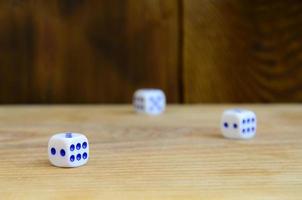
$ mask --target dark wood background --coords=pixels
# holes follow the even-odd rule
[[[302,102],[302,1],[227,0],[223,1],[193,0],[188,1],[182,0],[64,0],[43,1],[33,0],[0,0],[0,103],[116,103],[131,102],[133,92],[140,87],[158,87],[165,91],[169,102],[182,103],[211,102]]]

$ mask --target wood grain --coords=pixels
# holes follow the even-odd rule
[[[104,0],[65,0],[41,1],[1,0],[0,8],[0,103],[115,103],[130,102],[134,91],[142,87],[158,87],[166,92],[169,102],[193,103],[200,102],[302,102],[302,64],[301,45],[302,1],[293,0],[289,3],[281,0],[264,2],[260,0],[253,1],[239,0],[214,1],[196,0],[187,1],[179,0],[146,0],[140,1],[128,0],[124,1],[114,0],[109,2]]]
[[[0,39],[4,45],[0,45],[0,51],[6,53],[1,55],[0,102],[11,103],[62,103],[109,102],[113,103],[130,102],[134,91],[138,88],[145,87],[157,87],[163,89],[166,93],[170,102],[179,102],[178,83],[178,6],[177,1],[171,0],[166,1],[152,0],[136,1],[132,0],[122,1],[116,0],[110,1],[90,0],[92,1],[75,0],[37,1],[31,0],[29,1],[3,1],[0,5],[1,10],[7,10],[0,17],[1,34]]]
[[[289,2],[279,0],[275,1],[241,1],[237,0],[217,1],[193,0],[184,2],[184,69],[184,96],[185,102],[302,102],[302,53],[301,48],[302,44],[300,23],[302,23],[302,2],[297,0]]]
[[[0,77],[0,103],[6,103],[27,102],[30,100],[31,92],[30,84],[31,80],[31,69],[34,63],[34,27],[32,17],[29,6],[23,6],[13,1],[0,1]]]
[[[222,137],[219,130],[220,114],[225,109],[235,105],[206,105],[204,106],[170,106],[165,114],[157,117],[151,117],[133,114],[131,106],[20,106],[0,107],[0,155],[1,159],[0,172],[0,189],[1,199],[131,199],[230,199],[234,200],[251,199],[255,200],[259,199],[300,199],[302,194],[302,142],[301,138],[302,122],[302,105],[240,105],[256,111],[259,121],[259,126],[256,138],[248,141],[229,140]],[[90,140],[91,156],[88,164],[80,168],[68,169],[57,168],[50,165],[47,159],[47,141],[52,134],[63,131],[77,131],[85,133]]]

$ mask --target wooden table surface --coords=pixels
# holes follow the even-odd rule
[[[165,114],[157,117],[151,117],[132,113],[132,106],[0,106],[0,113],[0,199],[119,199],[224,199],[262,199],[302,199],[302,105],[294,105],[241,105],[241,107],[251,109],[257,113],[259,126],[256,138],[246,141],[224,139],[220,134],[219,125],[220,117],[223,110],[235,105],[205,105],[183,106],[169,106]],[[50,136],[55,133],[63,131],[75,131],[84,132],[90,141],[90,159],[87,165],[79,168],[66,169],[53,167],[49,164],[47,154],[47,143]]]

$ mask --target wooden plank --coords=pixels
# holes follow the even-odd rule
[[[28,6],[22,6],[11,1],[0,1],[0,8],[1,9],[0,16],[0,103],[8,103],[25,102],[29,101],[31,92],[30,83],[30,77],[31,69],[34,63],[34,37],[34,30],[31,13],[28,11],[30,10]]]
[[[11,1],[0,5],[8,10],[9,14],[1,13],[3,20],[0,25],[7,36],[16,43],[15,47],[3,56],[8,66],[20,69],[19,76],[15,76],[15,70],[9,69],[2,69],[0,84],[2,89],[1,102],[7,101],[29,103],[73,103],[98,102],[107,103],[130,102],[135,89],[142,87],[155,87],[162,88],[166,93],[170,102],[179,102],[178,61],[178,5],[176,0],[161,1],[157,0],[136,1],[132,0],[122,1],[115,0],[111,1],[99,0],[84,1],[80,0],[48,1],[32,1]],[[7,80],[10,80],[19,93],[24,94],[25,98],[14,95],[16,91],[8,90]],[[25,13],[30,24],[26,24],[20,13]],[[7,48],[12,48],[13,43],[7,42]],[[3,34],[0,40],[7,41]],[[18,55],[12,55],[16,51]],[[19,61],[20,57],[25,59]],[[18,33],[13,32],[18,29]]]
[[[302,102],[302,92],[301,88],[302,82],[302,61],[301,41],[302,1],[294,1],[290,3],[283,1],[241,1],[237,0],[217,1],[193,0],[184,2],[184,95],[185,102]]]
[[[302,105],[245,105],[245,107],[254,110],[258,117],[258,128],[256,137],[252,140],[244,141],[224,139],[219,130],[220,117],[221,113],[227,106],[173,106],[168,108],[166,114],[156,117],[151,117],[133,114],[131,106],[22,106],[0,107],[0,155],[1,159],[0,172],[0,191],[2,199],[108,199],[197,199],[219,199],[224,200],[261,199],[300,199],[302,194],[302,142],[301,138],[302,122]],[[70,130],[82,132],[86,134],[90,141],[90,159],[86,166],[70,169],[57,168],[50,165],[47,156],[47,141],[53,133]]]

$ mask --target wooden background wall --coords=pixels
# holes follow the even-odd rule
[[[114,103],[131,102],[133,92],[140,87],[160,87],[166,92],[169,102],[191,103],[200,102],[302,102],[302,1],[296,0],[286,1],[282,0],[270,1],[226,0],[222,1],[204,0],[109,0],[56,0],[50,1],[28,0],[0,0],[0,103]]]

